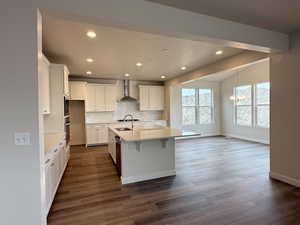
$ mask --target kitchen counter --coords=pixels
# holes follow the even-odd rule
[[[111,130],[125,142],[138,141],[150,140],[165,139],[179,137],[192,136],[201,135],[196,133],[189,131],[174,129],[169,127],[157,125],[142,126],[136,125],[133,130],[127,131],[120,131],[116,130],[116,128],[125,127],[129,127],[130,129],[130,126],[111,125],[109,128]]]
[[[49,152],[58,147],[61,141],[64,140],[65,136],[65,133],[63,132],[59,132],[57,133],[49,133],[45,134],[44,139],[44,148],[45,154]]]
[[[86,125],[90,125],[105,124],[113,124],[128,123],[132,123],[129,121],[123,121],[113,120],[110,120],[106,121],[92,121],[92,122],[90,121],[85,123]],[[134,121],[134,124],[143,123],[153,122],[153,123],[157,122],[166,123],[166,120],[137,120],[139,121]]]
[[[195,136],[200,134],[187,131],[169,128],[169,127],[153,124],[146,125],[134,125],[133,130],[125,131],[118,131],[117,128],[128,127],[126,128],[131,128],[131,126],[127,124],[116,124],[108,126],[109,132],[109,143],[108,150],[121,175],[121,180],[122,184],[125,184],[154,179],[162,177],[172,176],[176,175],[175,150],[175,137]],[[120,137],[120,141],[116,137],[116,136]]]

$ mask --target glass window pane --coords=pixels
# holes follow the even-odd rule
[[[200,124],[211,124],[212,122],[212,108],[210,107],[199,107],[199,120]]]
[[[256,103],[259,104],[269,104],[270,102],[270,83],[268,82],[264,83],[260,83],[256,85]]]
[[[211,106],[212,104],[212,89],[199,89],[199,106]]]
[[[240,99],[235,103],[238,105],[251,105],[252,103],[252,89],[251,85],[244,85],[246,86],[242,86],[236,87],[236,99]]]
[[[183,125],[191,125],[196,123],[196,118],[195,107],[183,107],[182,110],[182,121]]]
[[[236,109],[236,121],[237,125],[246,126],[252,126],[252,117],[251,106],[237,106]]]
[[[182,89],[182,105],[185,106],[195,106],[196,104],[196,90],[192,88],[186,88]]]
[[[269,106],[257,106],[257,125],[261,127],[264,127],[269,128],[270,118],[270,110]]]

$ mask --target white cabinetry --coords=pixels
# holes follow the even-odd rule
[[[64,97],[70,92],[65,88],[68,87],[68,79],[67,81],[68,70],[66,66],[65,65],[57,64],[50,64],[50,94],[51,110],[51,114],[45,117],[44,121],[44,125],[45,133],[52,133],[63,132],[65,131],[65,127],[64,125],[65,121],[64,114]]]
[[[87,84],[87,97],[85,105],[86,109],[86,112],[92,112],[96,110],[95,103],[96,105],[96,100],[95,102],[96,96],[96,88],[95,88],[96,86],[91,84]]]
[[[115,111],[116,107],[116,95],[117,89],[115,85],[107,85],[109,86],[105,86],[105,111]]]
[[[86,125],[86,135],[87,135],[86,139],[87,141],[87,145],[105,144],[108,143],[108,124],[90,124]]]
[[[50,75],[49,68],[50,64],[46,57],[43,55],[42,54],[41,62],[41,66],[39,72],[40,79],[39,77],[41,100],[41,109],[43,114],[50,114]]]
[[[139,86],[140,100],[139,98],[140,104],[140,110],[142,111],[159,110],[157,111],[164,110],[164,87],[162,86]]]
[[[86,82],[76,81],[71,81],[69,82],[70,90],[70,99],[73,100],[86,100],[87,96],[87,84]]]
[[[45,214],[48,214],[55,196],[57,190],[62,177],[66,167],[69,159],[70,152],[69,145],[67,148],[65,145],[65,141],[61,141],[61,142],[57,148],[50,152],[46,154],[45,171],[45,191],[46,189],[45,198]]]
[[[64,65],[63,71],[64,77],[63,75],[64,79],[64,95],[68,98],[70,97],[69,86],[69,71],[67,67],[65,66]]]
[[[111,111],[115,111],[116,105],[116,86],[114,85],[91,84],[87,84],[87,95],[86,108],[86,112],[96,112]]]

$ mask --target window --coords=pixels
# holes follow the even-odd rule
[[[196,123],[196,90],[192,88],[186,88],[182,89],[182,123],[185,125],[191,125]]]
[[[213,119],[213,102],[212,89],[199,89],[199,124],[211,124]]]
[[[266,83],[260,83],[256,84],[256,126],[261,127],[269,128],[270,118],[270,83],[268,82],[264,82]]]
[[[242,86],[239,86],[235,88],[235,99],[237,99],[235,103],[235,119],[236,125],[243,126],[252,126],[252,86],[250,85],[246,85]]]
[[[183,88],[182,91],[182,124],[185,125],[205,124],[209,124],[213,123],[213,93],[212,89],[208,89],[188,88]]]

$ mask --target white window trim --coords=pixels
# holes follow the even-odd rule
[[[270,81],[266,81],[264,82],[255,83],[249,84],[244,84],[237,86],[236,85],[233,89],[233,94],[236,98],[236,88],[242,86],[251,86],[251,93],[252,105],[241,105],[244,106],[251,106],[251,114],[252,116],[251,125],[247,126],[248,125],[243,125],[237,124],[237,108],[238,106],[235,101],[233,105],[234,109],[234,116],[233,114],[234,120],[234,126],[239,127],[256,128],[269,129],[270,127],[270,123],[268,127],[258,125],[257,120],[257,110],[258,106],[269,106],[270,108],[270,104],[257,104],[257,85],[259,84],[266,83],[270,83]]]
[[[253,128],[254,126],[254,114],[253,110],[254,106],[254,95],[253,84],[241,84],[243,85],[236,86],[233,88],[233,92],[236,99],[237,95],[236,97],[236,90],[238,87],[245,86],[251,86],[251,105],[237,105],[236,100],[233,105],[234,109],[234,124],[236,127],[240,127]],[[247,107],[251,107],[251,125],[241,125],[237,123],[237,107],[239,106],[243,107],[243,106]]]
[[[266,83],[270,83],[270,81],[265,81],[267,82],[263,82],[255,83],[254,86],[255,95],[254,100],[254,106],[253,111],[255,112],[253,112],[255,117],[254,126],[256,128],[269,129],[270,127],[270,123],[269,126],[262,126],[258,125],[258,121],[257,116],[258,118],[257,114],[258,110],[257,111],[258,106],[269,106],[269,110],[270,108],[270,103],[268,104],[258,104],[257,101],[257,85],[260,84]]]
[[[212,125],[215,124],[215,109],[214,92],[214,88],[197,88],[198,102],[197,100],[198,108],[199,110],[197,110],[197,114],[198,114],[199,114],[199,115],[197,115],[196,119],[197,119],[197,124],[200,125],[204,126],[208,125]],[[199,90],[201,89],[207,89],[211,90],[211,105],[209,106],[200,106],[199,97]],[[203,124],[200,123],[200,114],[200,108],[202,107],[210,107],[211,109],[211,123]]]
[[[214,92],[214,88],[190,88],[186,87],[188,88],[181,88],[181,122],[182,126],[198,126],[196,125],[206,126],[215,124],[215,109]],[[195,91],[195,102],[196,102],[195,106],[187,106],[183,105],[182,98],[182,89],[194,89]],[[183,115],[182,117],[183,111],[183,107],[194,107],[195,109],[195,123],[193,124],[184,124],[183,121]],[[199,101],[199,90],[202,89],[210,89],[211,91],[211,106],[200,106]],[[211,123],[204,124],[200,124],[200,108],[202,107],[211,107]]]

